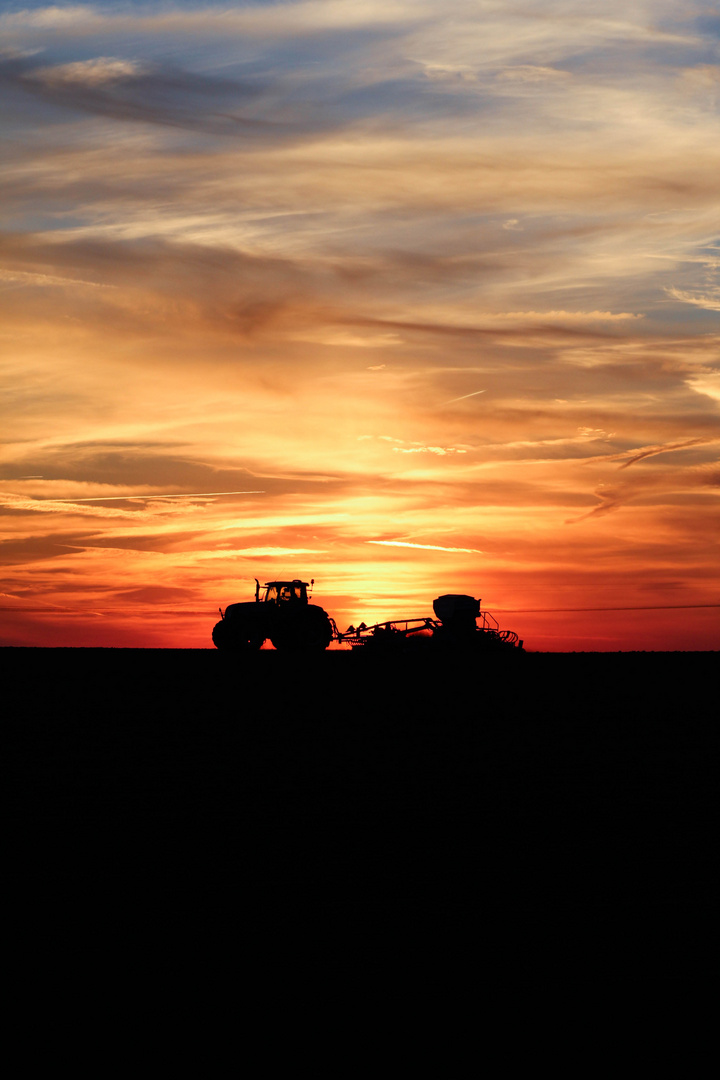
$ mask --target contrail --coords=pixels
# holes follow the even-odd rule
[[[648,457],[692,447],[699,444],[718,441],[716,437],[701,437],[680,442],[661,445],[655,445],[642,448],[632,454],[634,455],[618,467],[624,469],[635,463]]]
[[[435,545],[423,544],[395,541],[366,541],[366,543],[384,546],[392,546],[424,549],[466,553],[482,553],[480,550],[455,547],[447,547]]]
[[[232,491],[176,494],[169,494],[123,495],[100,497],[90,497],[67,499],[52,499],[47,501],[76,503],[92,501],[117,501],[163,499],[186,498],[240,494],[245,494],[266,493],[259,489],[258,491]]]
[[[466,399],[479,394],[486,392],[484,388],[483,390],[476,391],[469,394],[463,395],[447,401],[442,402],[441,404],[447,404]]]

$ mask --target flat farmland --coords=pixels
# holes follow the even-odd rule
[[[11,852],[16,880],[33,896],[109,895],[135,905],[150,893],[190,905],[211,895],[259,905],[284,897],[326,904],[439,904],[476,909],[544,907],[709,905],[712,898],[714,771],[718,653],[531,654],[480,658],[374,657],[360,653],[330,652],[309,657],[268,651],[232,658],[212,650],[39,649],[6,648],[0,651],[7,705],[4,726],[12,777]]]

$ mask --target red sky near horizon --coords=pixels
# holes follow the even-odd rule
[[[5,107],[0,285],[3,405],[0,475],[0,645],[208,646],[218,607],[254,596],[254,578],[316,578],[314,597],[340,625],[431,614],[434,596],[469,592],[534,650],[720,649],[720,347],[720,18],[703,4],[608,2],[597,15],[579,1],[526,3],[323,0],[219,6],[178,3],[20,4],[0,15],[0,80]]]

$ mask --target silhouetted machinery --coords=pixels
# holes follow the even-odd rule
[[[321,607],[308,603],[308,583],[297,579],[290,581],[270,581],[261,587],[256,578],[255,602],[229,604],[224,612],[220,608],[221,620],[213,627],[212,638],[216,647],[223,650],[240,651],[257,650],[269,638],[277,650],[324,650],[338,633],[335,623]]]
[[[306,583],[299,580],[267,582],[263,587],[256,578],[255,602],[238,603],[227,606],[211,634],[217,648],[230,651],[258,650],[268,638],[277,650],[318,651],[326,649],[332,640],[349,645],[353,648],[380,652],[437,649],[501,652],[523,650],[523,643],[514,631],[500,630],[497,622],[489,612],[480,610],[480,600],[467,595],[447,594],[435,599],[432,605],[437,619],[425,618],[392,620],[368,626],[362,623],[340,634],[333,619],[320,607],[309,603]]]
[[[497,622],[489,612],[480,610],[481,601],[470,596],[458,594],[447,594],[433,600],[433,609],[438,619],[423,618],[389,621],[368,626],[362,623],[356,628],[351,626],[344,634],[338,634],[338,640],[349,643],[354,650],[358,648],[383,651],[398,650],[439,649],[505,652],[512,650],[523,650],[523,642],[514,631],[500,630]]]

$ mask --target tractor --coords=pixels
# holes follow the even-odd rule
[[[217,649],[236,652],[258,650],[268,638],[276,649],[284,651],[323,651],[338,632],[335,623],[321,607],[308,603],[308,583],[299,580],[266,582],[262,587],[256,578],[255,601],[229,604],[224,611],[220,608],[221,620],[213,627],[212,638]],[[310,583],[311,591],[314,584],[313,578]]]

